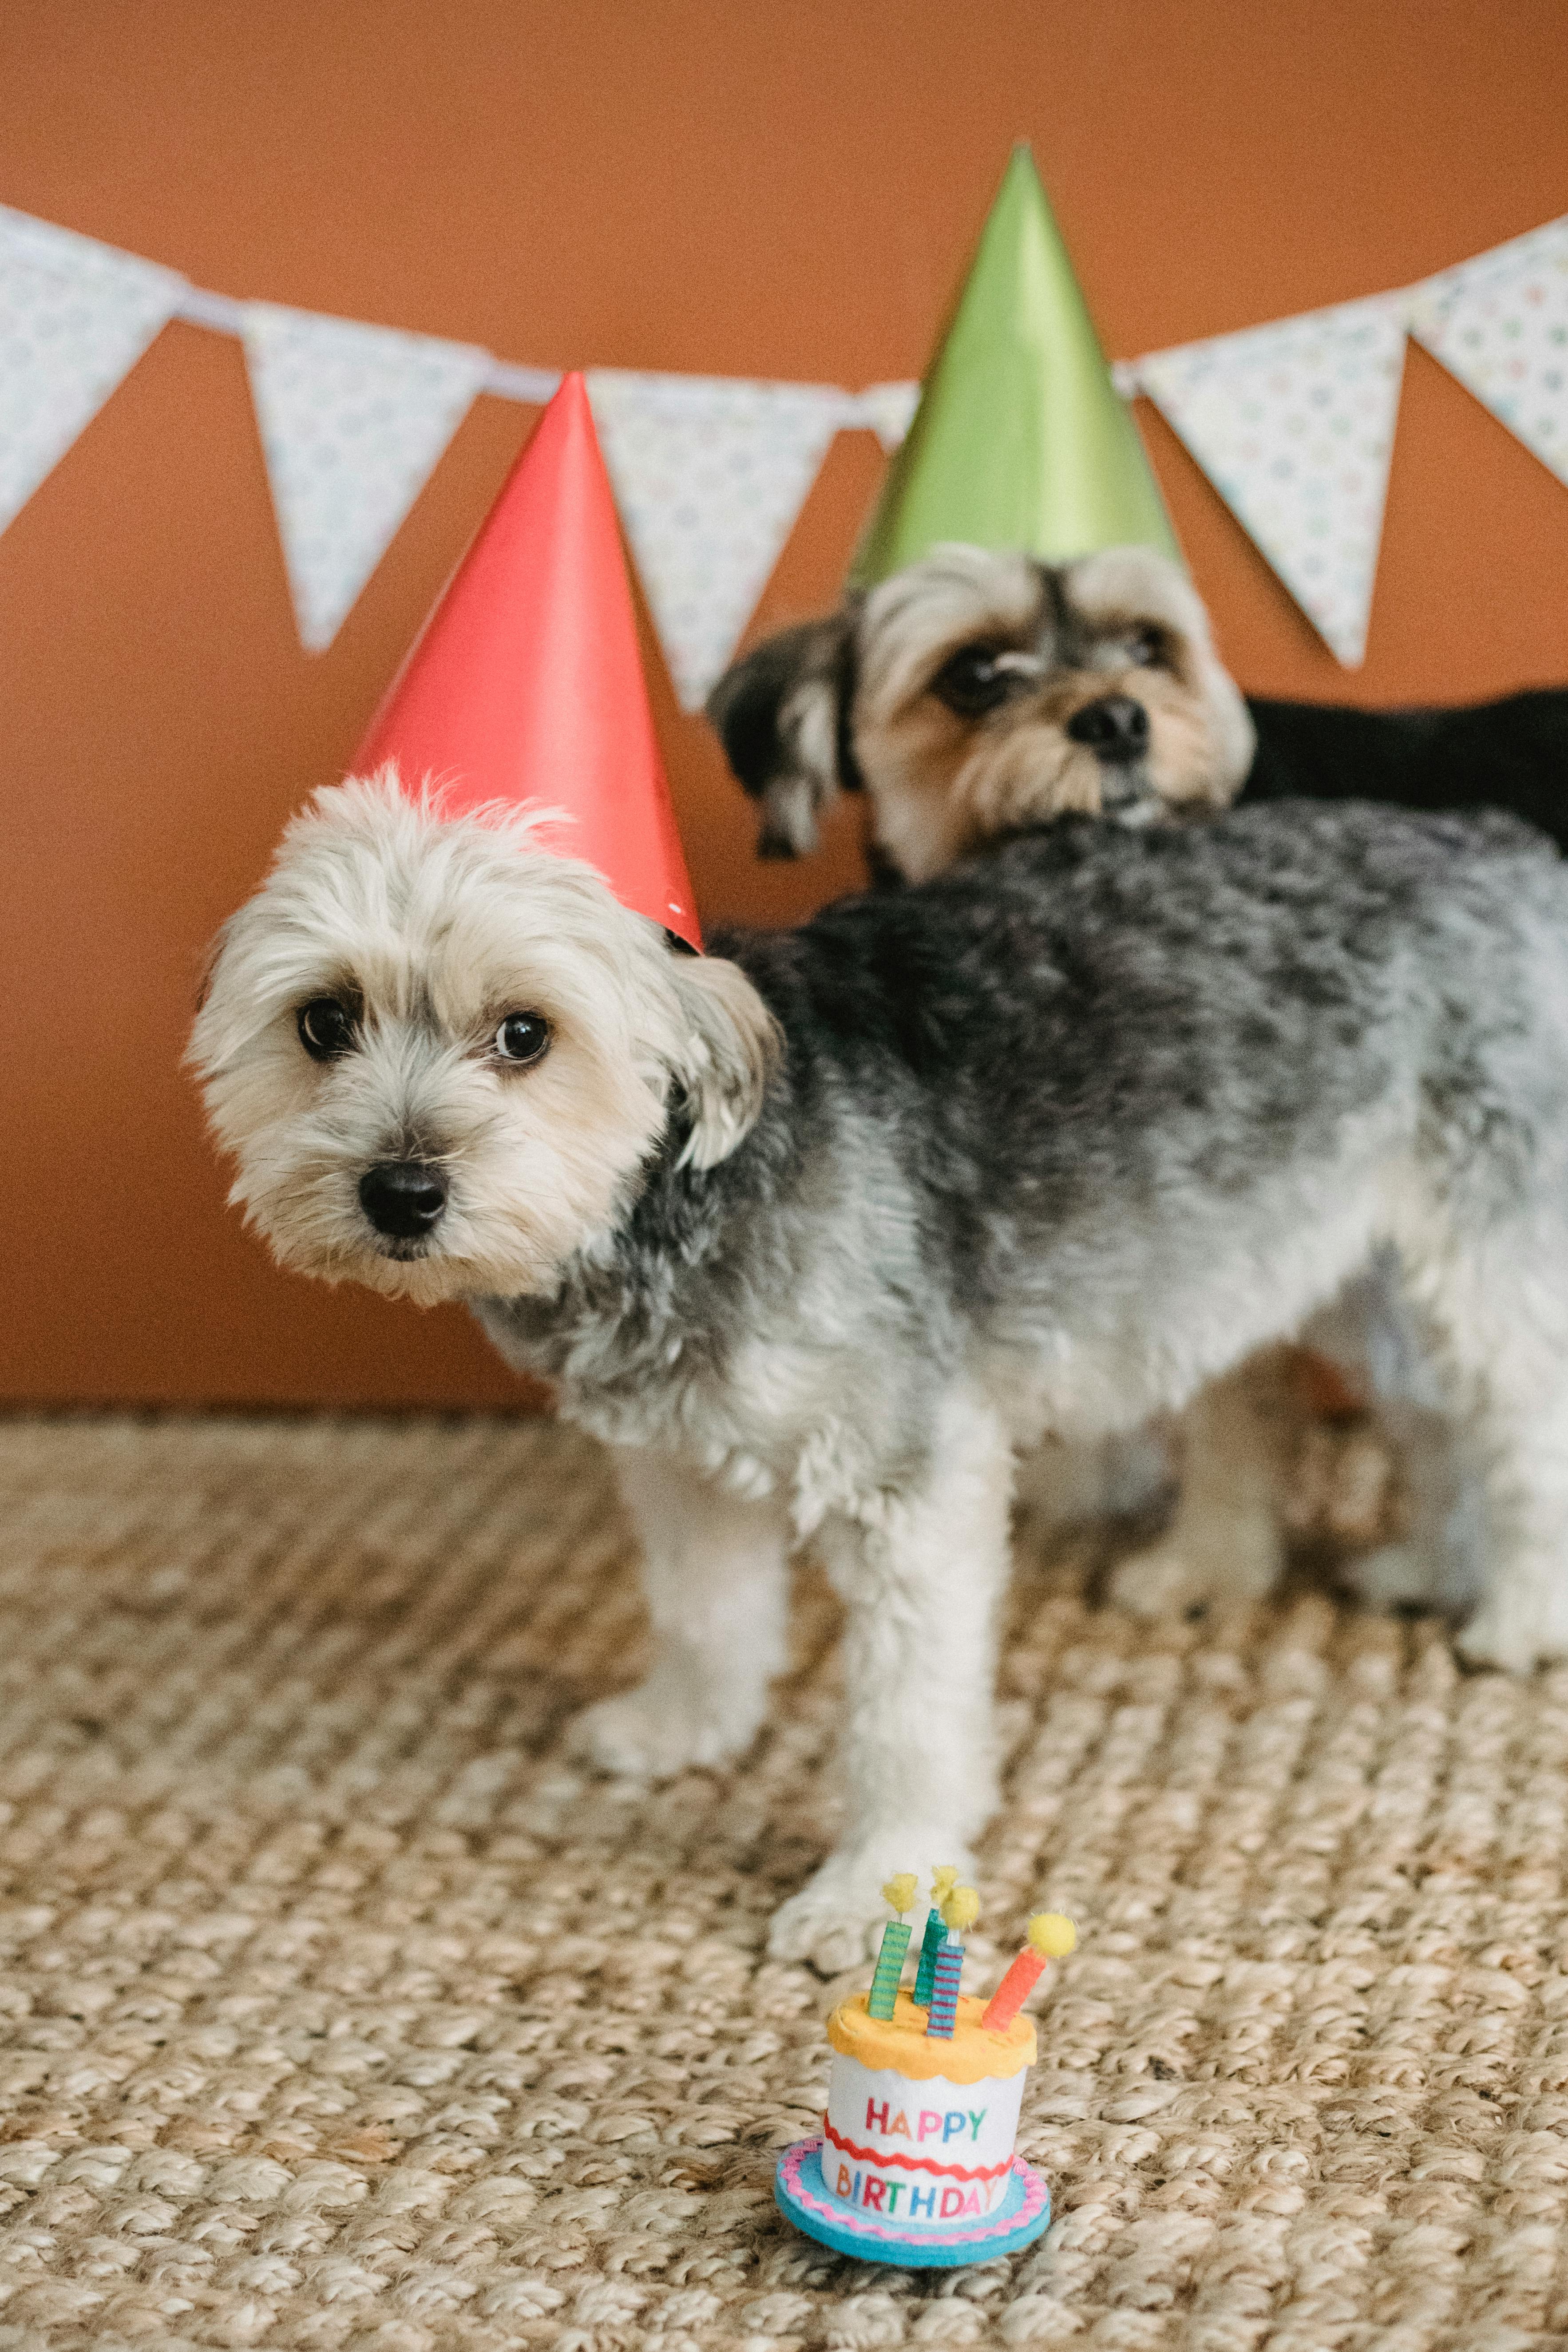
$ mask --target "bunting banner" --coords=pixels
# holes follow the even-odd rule
[[[1405,332],[1399,299],[1375,297],[1157,354],[1137,363],[1137,378],[1342,666],[1357,667],[1363,658],[1403,369]]]
[[[172,318],[242,339],[300,637],[313,653],[330,645],[478,394],[540,404],[555,389],[557,371],[504,361],[462,342],[219,296],[151,261],[0,206],[0,530],[10,522]],[[1353,667],[1364,655],[1406,336],[1415,338],[1560,480],[1568,483],[1568,217],[1411,287],[1117,363],[1113,378],[1125,399],[1145,394],[1156,404],[1337,658]],[[696,709],[731,657],[838,430],[868,429],[892,452],[905,437],[921,387],[898,381],[851,392],[831,386],[595,369],[590,394],[626,531],[682,708]]]
[[[7,527],[179,308],[186,283],[179,275],[68,231],[0,208],[0,530]]]
[[[328,647],[462,421],[491,368],[489,354],[476,347],[260,303],[245,305],[242,333],[270,488],[302,644],[312,652]]]
[[[1426,284],[1413,299],[1411,334],[1564,482],[1568,482],[1568,220],[1563,218],[1511,242]]]
[[[830,387],[595,369],[587,377],[591,404],[620,515],[683,710],[699,709],[725,667],[784,545],[844,415],[844,394]]]

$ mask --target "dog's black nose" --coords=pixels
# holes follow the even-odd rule
[[[1136,761],[1147,751],[1149,739],[1149,717],[1143,705],[1131,696],[1110,695],[1083,706],[1069,719],[1065,730],[1069,739],[1092,750],[1099,761],[1113,765]]]
[[[447,1202],[447,1182],[440,1171],[423,1161],[407,1160],[380,1164],[370,1169],[360,1181],[359,1197],[365,1214],[374,1228],[384,1235],[402,1239],[416,1238],[428,1233],[442,1214]]]

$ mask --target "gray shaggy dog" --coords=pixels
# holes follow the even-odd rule
[[[272,877],[226,929],[193,1045],[219,1139],[238,1158],[237,1192],[287,1264],[424,1298],[466,1296],[509,1360],[558,1383],[563,1412],[609,1441],[644,1543],[658,1655],[648,1681],[583,1718],[581,1742],[605,1766],[648,1773],[722,1759],[752,1739],[782,1660],[786,1559],[811,1537],[847,1604],[847,1821],[841,1845],[775,1920],[773,1951],[839,1966],[857,1955],[890,1871],[963,1860],[996,1802],[991,1705],[1015,1444],[1132,1429],[1330,1300],[1381,1244],[1397,1249],[1457,1401],[1478,1418],[1486,1467],[1485,1591],[1460,1641],[1469,1658],[1517,1668],[1568,1654],[1568,877],[1549,845],[1509,819],[1421,817],[1363,806],[1266,806],[1132,836],[1072,817],[902,893],[842,901],[795,932],[722,940],[723,961],[680,956],[590,873],[477,817],[445,821],[385,782],[330,791],[291,829]]]

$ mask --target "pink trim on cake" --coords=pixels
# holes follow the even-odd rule
[[[999,2179],[1011,2169],[1012,2156],[991,2167],[972,2168],[939,2163],[933,2159],[916,2158],[900,2151],[887,2151],[864,2147],[837,2133],[825,2113],[823,2120],[826,2136],[840,2150],[859,2162],[871,2163],[879,2167],[895,2166],[907,2170],[922,2170],[961,2181],[984,2181]]]
[[[821,2141],[804,2141],[787,2150],[779,2175],[791,2196],[804,2207],[837,2227],[852,2229],[857,2235],[896,2242],[905,2247],[912,2242],[911,2233],[884,2227],[863,2219],[858,2211],[847,2222],[844,2204],[817,2199],[801,2186],[799,2172],[805,2157],[821,2148]],[[920,2241],[946,2245],[977,2243],[1020,2230],[1044,2208],[1048,2193],[1045,2180],[1021,2159],[1015,2157],[1009,2168],[1024,2176],[1026,2186],[1023,2207],[1004,2219],[999,2217],[977,2231],[959,2232],[937,2229],[920,2232]]]

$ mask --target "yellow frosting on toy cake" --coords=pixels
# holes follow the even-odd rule
[[[1003,2032],[986,2031],[979,2022],[987,2003],[979,1998],[960,1995],[952,2039],[935,2038],[926,2033],[927,2012],[907,1992],[898,1992],[893,2017],[886,2021],[868,2017],[867,1993],[858,1994],[834,2008],[826,2023],[830,2046],[872,2070],[892,2069],[914,2081],[940,2076],[957,2084],[1010,2076],[1035,2062],[1037,2051],[1034,2021],[1020,2014]]]

